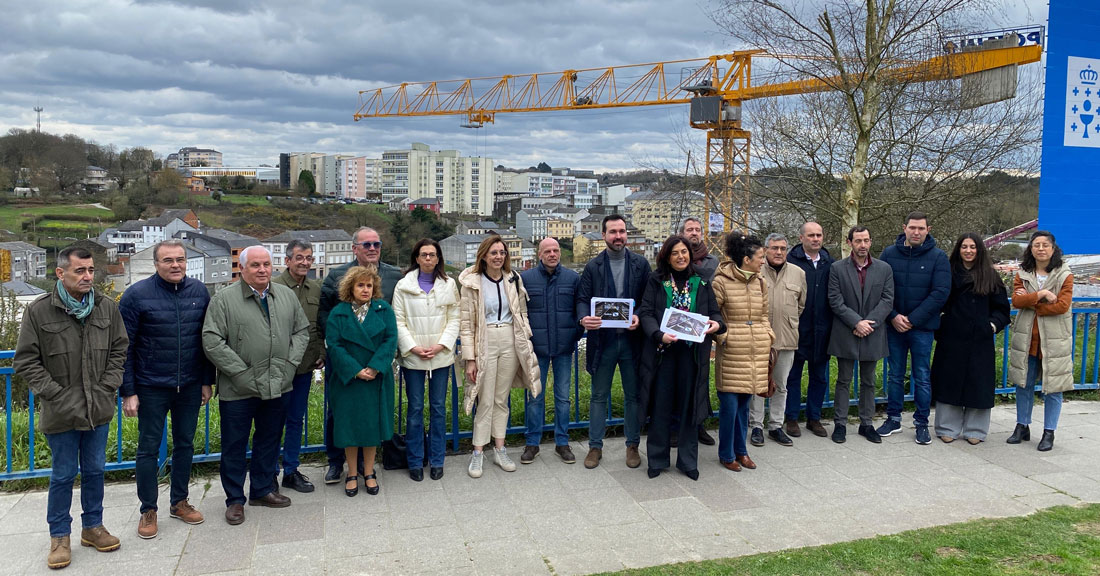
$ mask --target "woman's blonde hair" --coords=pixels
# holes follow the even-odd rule
[[[372,299],[379,299],[383,297],[380,277],[375,266],[354,266],[349,269],[340,282],[338,291],[340,300],[351,303],[355,303],[354,288],[359,282],[368,280],[372,282],[373,286]]]
[[[504,247],[506,255],[502,268],[505,275],[511,273],[510,254],[507,244],[500,235],[492,235],[481,242],[477,251],[476,258],[476,262],[474,266],[474,272],[478,274],[483,274],[486,268],[485,260],[494,244],[501,243]]]

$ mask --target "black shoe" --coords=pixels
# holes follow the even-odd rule
[[[302,493],[309,493],[314,491],[315,487],[305,475],[296,470],[290,474],[284,474],[282,481],[282,486]]]
[[[412,480],[417,482],[421,482],[424,476],[423,473],[423,468],[409,468],[409,475]]]
[[[697,468],[693,470],[684,470],[683,473],[689,478],[694,481],[697,481],[699,477],[699,472]]]
[[[1054,430],[1048,430],[1044,429],[1041,439],[1038,444],[1037,451],[1049,451],[1053,448],[1054,438]]]
[[[345,479],[345,492],[346,496],[351,497],[355,497],[358,493],[358,476],[354,475]],[[346,482],[354,482],[354,488],[350,489],[346,487]]]
[[[1016,424],[1014,431],[1006,441],[1009,444],[1018,444],[1024,441],[1030,441],[1030,433],[1029,426],[1020,424]]]
[[[771,438],[776,442],[783,446],[793,446],[793,442],[789,436],[781,429],[777,429],[773,430],[769,430],[768,435]]]
[[[882,442],[881,437],[872,425],[865,425],[861,424],[858,429],[858,434],[865,437],[869,441],[876,444]]]
[[[444,467],[430,467],[430,478],[433,480],[439,480],[443,477],[444,473]]]
[[[647,468],[647,474],[650,479],[656,478],[660,475],[662,470],[660,469],[649,468],[648,470]]]
[[[846,442],[846,426],[842,424],[836,424],[832,433],[831,438],[833,442],[838,444]]]
[[[365,491],[370,495],[377,495],[380,490],[380,485],[377,480],[376,474],[372,473],[372,474],[364,476],[364,483]],[[375,480],[376,485],[372,487],[366,484],[367,480],[371,480]]]
[[[708,432],[705,427],[701,426],[698,429],[698,443],[704,445],[708,446],[712,446],[716,444],[715,440]]]
[[[753,428],[750,434],[750,443],[754,446],[760,447],[764,445],[764,439],[763,430],[760,428]]]
[[[340,482],[343,475],[343,465],[330,464],[324,478],[324,484],[335,484]]]

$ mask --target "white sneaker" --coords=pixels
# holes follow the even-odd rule
[[[493,451],[494,461],[501,469],[507,472],[513,472],[517,469],[515,462],[508,456],[506,447],[498,449],[494,447]]]
[[[468,473],[471,478],[478,478],[482,477],[484,452],[473,452],[468,468]]]

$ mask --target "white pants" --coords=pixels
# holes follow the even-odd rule
[[[775,385],[775,392],[771,398],[767,399],[757,395],[753,395],[750,402],[749,424],[751,428],[763,428],[765,401],[768,400],[769,412],[768,430],[779,429],[784,421],[787,393],[787,381],[788,375],[793,365],[795,350],[779,350],[777,356],[777,360],[772,372],[772,378]]]
[[[474,446],[482,446],[488,444],[491,438],[505,439],[510,414],[509,407],[510,390],[518,368],[512,324],[488,325],[486,329],[487,357],[476,359],[482,373],[474,421],[472,442]]]

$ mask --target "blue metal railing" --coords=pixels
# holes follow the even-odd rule
[[[35,395],[28,391],[26,410],[13,409],[13,367],[0,367],[5,383],[5,459],[3,468],[0,472],[0,481],[50,476],[51,469],[35,467]],[[1071,311],[1074,328],[1073,343],[1073,357],[1077,360],[1077,344],[1081,345],[1081,363],[1076,375],[1075,390],[1100,389],[1100,308],[1073,307]],[[451,417],[447,438],[455,452],[460,448],[460,440],[472,438],[472,430],[460,430],[461,397],[456,369],[452,366],[450,375]],[[116,435],[113,459],[106,464],[106,470],[126,470],[135,468],[135,462],[124,458],[122,401],[119,397],[116,416],[112,421]],[[14,416],[24,412],[28,420],[27,435],[28,465],[18,470],[14,468]],[[574,353],[572,390],[573,416],[568,425],[569,429],[588,428],[588,421],[582,419],[578,400],[580,396],[580,353]],[[204,420],[202,451],[194,456],[195,463],[220,461],[220,452],[211,452],[210,431],[210,404],[206,404],[202,416]],[[1001,336],[1002,354],[1002,372],[997,394],[1015,393],[1015,388],[1007,383],[1009,340],[1009,331],[1005,330]],[[167,461],[167,434],[164,434],[160,449],[159,464],[163,467]],[[303,453],[324,451],[323,441],[319,444],[306,444],[302,449]],[[398,402],[398,431],[404,428],[404,401]],[[612,418],[612,405],[608,403],[608,426],[614,426],[623,424],[623,418]],[[524,434],[526,430],[524,426],[509,426],[507,434]],[[858,370],[855,370],[852,391],[854,398],[858,398]],[[1100,302],[1100,298],[1074,298],[1075,304]],[[0,361],[13,359],[14,350],[0,351]],[[882,383],[888,378],[888,362],[882,361]],[[305,438],[309,438],[310,425],[308,409],[304,426]],[[553,423],[546,423],[542,432],[553,432]],[[885,403],[885,396],[876,397],[876,403]],[[398,385],[404,386],[403,377],[398,375]],[[824,407],[831,407],[833,402],[827,398]],[[906,395],[906,401],[913,401],[912,393]],[[324,417],[319,427],[323,435]]]

